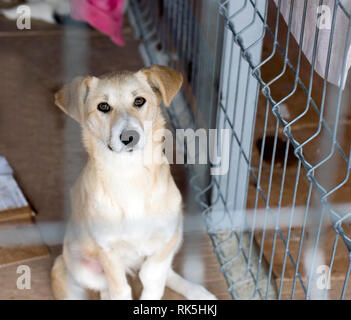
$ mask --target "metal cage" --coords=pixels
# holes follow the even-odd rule
[[[196,192],[197,199],[230,293],[234,299],[321,299],[350,298],[347,288],[351,266],[351,244],[349,222],[351,212],[349,204],[350,184],[350,115],[348,109],[348,83],[346,79],[351,36],[350,13],[346,1],[338,0],[156,0],[130,0],[129,15],[137,37],[141,39],[141,51],[146,64],[155,63],[171,66],[185,74],[182,93],[174,103],[178,106],[168,110],[168,116],[174,128],[226,129],[229,134],[225,151],[220,142],[208,147],[209,157],[215,151],[229,159],[228,170],[225,174],[213,175],[211,165],[187,165],[190,183]],[[217,134],[217,142],[225,141],[225,134]]]

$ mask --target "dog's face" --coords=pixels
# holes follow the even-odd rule
[[[94,137],[112,152],[131,152],[139,149],[143,149],[152,129],[152,125],[156,119],[159,112],[159,105],[162,99],[165,105],[168,107],[182,85],[182,75],[168,67],[158,66],[150,66],[135,73],[127,72],[116,73],[104,76],[100,78],[95,77],[77,78],[55,94],[55,104],[92,133]]]

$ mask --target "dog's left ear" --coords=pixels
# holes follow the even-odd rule
[[[182,86],[183,78],[182,74],[166,66],[152,65],[152,66],[141,70],[147,77],[152,87],[158,89],[161,94],[164,104],[168,107]]]

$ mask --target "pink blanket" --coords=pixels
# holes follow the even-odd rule
[[[71,15],[74,19],[79,20],[85,21],[95,28],[102,32],[106,34],[118,45],[124,45],[123,34],[122,36],[123,16],[123,9],[125,0],[70,0],[71,8]]]

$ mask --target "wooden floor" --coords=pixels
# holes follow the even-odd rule
[[[0,268],[0,281],[1,285],[0,292],[0,300],[27,299],[35,300],[48,299],[53,299],[50,286],[50,272],[54,259],[61,251],[61,246],[51,247],[51,255],[37,260],[21,262]],[[200,233],[185,235],[184,243],[180,251],[177,255],[174,261],[174,269],[179,273],[183,275],[190,280],[196,281],[200,274],[203,281],[200,282],[219,299],[232,299],[227,291],[227,287],[224,278],[219,269],[219,265],[215,256],[208,236]],[[31,289],[27,290],[25,289],[21,290],[16,287],[17,279],[21,274],[17,274],[17,268],[23,264],[29,266],[31,271]],[[178,299],[185,299],[182,296],[167,288],[163,299],[167,299],[171,300]],[[135,280],[131,282],[135,296],[140,294],[141,287],[140,282]]]

